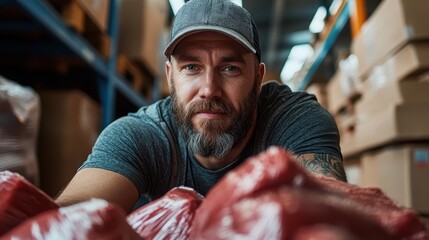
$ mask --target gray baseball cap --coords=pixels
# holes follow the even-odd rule
[[[165,50],[164,51],[165,56],[170,57],[178,43],[185,37],[197,32],[206,31],[216,31],[228,35],[244,46],[256,55],[259,61],[261,61],[261,56],[258,32],[255,24],[249,12],[243,8],[233,3],[229,0],[190,0],[178,11],[173,23],[170,41]]]

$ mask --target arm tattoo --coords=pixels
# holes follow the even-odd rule
[[[328,154],[303,154],[297,156],[296,159],[299,164],[309,171],[338,179],[347,182],[345,171],[343,165],[342,160],[332,155]]]

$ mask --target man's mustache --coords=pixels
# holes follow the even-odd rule
[[[186,112],[187,117],[190,117],[200,112],[207,112],[220,113],[229,115],[234,113],[234,109],[230,104],[222,102],[218,100],[214,100],[202,99],[204,100],[199,100],[191,104],[188,108],[187,113]]]

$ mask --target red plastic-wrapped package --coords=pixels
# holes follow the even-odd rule
[[[193,226],[194,230],[191,235],[191,239],[229,239],[233,238],[268,239],[293,239],[300,230],[321,224],[332,225],[344,233],[349,233],[357,238],[374,239],[428,239],[428,233],[413,211],[399,207],[378,190],[362,188],[325,177],[317,177],[306,172],[297,165],[291,156],[283,150],[278,148],[273,148],[250,159],[224,177],[208,194],[195,215]]]
[[[189,239],[189,235],[192,230],[192,222],[196,210],[203,199],[203,197],[191,188],[183,187],[178,187],[172,189],[163,196],[155,201],[143,206],[136,210],[127,217],[128,222],[135,231],[144,239],[173,239],[177,240],[184,239]]]
[[[237,202],[220,210],[220,214],[213,215],[209,222],[205,224],[205,229],[202,229],[194,235],[194,239],[294,239],[296,232],[305,226],[309,226],[317,224],[329,224],[348,231],[362,239],[394,239],[373,219],[364,213],[359,212],[355,202],[332,194],[290,187],[285,186],[260,192],[251,196],[244,198]]]
[[[20,239],[31,240],[36,240],[40,239],[49,240],[77,240],[75,239],[84,240],[102,239],[105,240],[127,240],[140,239],[136,232],[130,227],[126,221],[125,214],[121,209],[100,199],[94,199],[92,200],[42,213],[33,218],[26,221],[3,236],[2,240],[16,240]]]
[[[366,209],[368,214],[375,218],[380,224],[382,224],[389,233],[399,239],[429,239],[429,233],[425,226],[423,225],[415,211],[399,206],[389,198],[378,188],[364,188],[349,184],[330,178],[319,175],[314,175],[315,181],[319,182],[325,190],[338,193],[361,204],[362,208]]]
[[[0,174],[0,236],[27,219],[45,211],[58,208],[52,199],[21,176],[18,174],[7,171],[2,171]]]

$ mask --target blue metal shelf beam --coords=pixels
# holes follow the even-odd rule
[[[111,38],[110,47],[110,54],[107,65],[107,76],[104,83],[100,80],[101,86],[105,88],[101,91],[103,94],[101,99],[104,106],[111,106],[103,110],[103,121],[102,125],[107,126],[113,119],[115,111],[115,85],[114,87],[116,73],[117,59],[117,48],[119,28],[120,0],[110,0],[110,8],[108,27],[108,33]]]
[[[61,18],[51,6],[44,0],[16,0],[27,12],[46,28],[53,35],[68,47],[74,53],[80,57],[92,68],[98,73],[101,78],[100,85],[100,91],[103,113],[103,128],[113,120],[114,106],[114,90],[117,89],[123,93],[127,98],[137,106],[143,106],[149,103],[138,93],[133,90],[131,86],[117,75],[116,70],[117,43],[118,37],[119,10],[120,0],[110,0],[109,34],[111,38],[111,55],[107,62],[102,58],[100,54],[91,47],[85,40],[68,28]]]
[[[48,42],[32,42],[30,45],[26,42],[16,42],[0,40],[0,54],[7,56],[29,56],[33,55],[42,56],[74,56],[72,52],[68,49],[63,46],[47,41]]]
[[[67,26],[62,20],[60,16],[56,12],[45,0],[34,0],[30,1],[26,0],[16,0],[27,12],[44,26],[56,37],[67,46],[75,53],[84,60],[95,70],[100,74],[106,77],[107,73],[107,67],[101,56],[79,36],[70,29]]]
[[[334,25],[331,31],[327,37],[324,43],[316,50],[314,59],[309,68],[306,74],[297,87],[297,90],[301,91],[305,89],[317,71],[320,65],[335,42],[337,38],[347,22],[349,18],[350,14],[349,4],[349,0],[347,0],[345,4],[347,4],[343,8],[339,15],[337,20]]]
[[[0,22],[0,31],[9,31],[16,32],[25,31],[42,30],[41,26],[37,24],[30,22],[24,21],[20,22],[14,21],[2,21],[4,22]],[[1,8],[1,4],[0,6]]]

